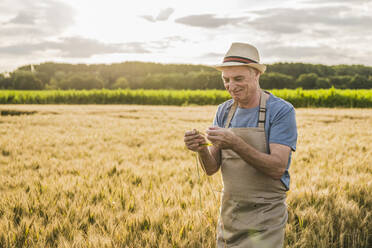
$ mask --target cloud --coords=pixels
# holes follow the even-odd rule
[[[156,22],[156,20],[153,16],[149,15],[140,16],[142,17],[142,18],[150,22]]]
[[[167,9],[160,10],[156,18],[155,17],[150,15],[144,15],[139,17],[141,17],[146,20],[150,22],[164,21],[168,20],[171,15],[173,14],[174,10],[173,8],[165,8]]]
[[[170,36],[163,38],[166,40],[172,42],[186,42],[190,40],[182,36],[178,35],[173,35],[175,36]]]
[[[211,66],[216,65],[222,63],[222,61],[224,57],[225,54],[224,53],[214,52],[208,52],[206,53],[202,53],[202,54],[195,57],[195,61],[198,61],[198,63],[203,63],[211,65]]]
[[[211,14],[190,15],[176,19],[175,22],[190,26],[213,29],[228,25],[232,26],[236,31],[244,29],[253,29],[261,32],[274,33],[279,35],[288,34],[298,34],[308,30],[315,32],[319,35],[323,32],[329,33],[332,29],[349,28],[353,30],[358,29],[358,31],[370,29],[370,25],[372,22],[372,16],[364,12],[355,11],[354,6],[344,5],[332,5],[328,6],[322,5],[310,6],[299,8],[268,8],[260,10],[251,11],[244,11],[245,16],[235,17],[220,17],[215,14]],[[334,2],[338,1],[343,2],[343,0],[325,0],[330,2]],[[364,2],[364,0],[357,0],[360,2]]]
[[[363,3],[367,3],[371,1],[369,0],[351,0],[353,1],[347,0],[310,0],[306,0],[302,2],[304,3],[313,4],[320,4],[337,3],[337,4],[344,3],[348,4]]]
[[[215,14],[204,14],[200,15],[191,15],[176,19],[175,22],[190,26],[206,28],[216,28],[227,25],[235,25],[242,21],[246,20],[246,17],[239,17],[235,18],[223,17],[225,18],[218,17],[217,18]]]
[[[21,56],[28,55],[41,52],[53,51],[57,51],[61,57],[76,58],[88,58],[94,55],[102,54],[125,53],[149,53],[151,52],[144,48],[144,44],[139,42],[135,42],[115,44],[107,44],[100,42],[96,40],[79,37],[64,37],[66,38],[61,38],[57,41],[45,41],[37,43],[31,44],[20,44],[8,46],[4,46],[0,47],[0,54],[7,55],[17,56]]]
[[[6,39],[11,40],[18,39],[26,36],[29,38],[43,38],[61,34],[66,29],[74,24],[75,22],[74,18],[76,14],[75,10],[67,4],[56,0],[33,0],[35,1],[27,0],[15,0],[14,3],[10,2],[10,4],[14,4],[15,8],[11,13],[5,13],[0,11],[4,17],[5,16],[14,15],[6,21],[0,24],[0,34],[2,37],[1,44],[7,41]]]
[[[75,22],[74,18],[76,14],[75,10],[70,6],[62,2],[51,0],[46,1],[42,4],[45,6],[43,16],[42,14],[42,19],[45,23],[49,23],[50,27],[52,27],[60,31],[66,29],[66,27],[72,26]]]
[[[34,13],[23,11],[22,11],[18,13],[17,16],[10,20],[9,23],[18,24],[32,25],[36,23],[35,22],[37,18],[36,14]]]
[[[272,54],[278,57],[285,58],[285,59],[292,58],[296,59],[296,58],[319,57],[338,57],[338,53],[337,50],[331,47],[327,46],[292,46],[279,45],[275,46],[269,46],[265,48],[262,48],[262,51],[267,54]],[[336,54],[334,53],[337,52]]]
[[[37,38],[38,37],[47,37],[49,33],[44,30],[37,27],[31,26],[17,26],[19,27],[11,28],[0,28],[0,36],[3,38],[0,40],[0,44],[3,43],[7,43],[8,40],[19,40],[24,37],[28,37],[32,36]]]
[[[282,34],[290,34],[299,33],[303,30],[298,26],[295,26],[295,25],[288,23],[277,23],[269,25],[268,23],[262,20],[257,20],[250,23],[251,24],[250,26],[258,30],[266,32],[270,32]]]
[[[146,47],[152,51],[157,52],[163,53],[167,50],[171,48],[176,48],[178,44],[182,43],[189,42],[189,39],[186,38],[181,36],[175,35],[173,36],[169,36],[161,38],[163,39],[151,41],[147,43],[146,42]]]
[[[319,29],[324,31],[324,29],[328,30],[333,29],[348,28],[362,30],[368,30],[372,21],[372,16],[362,15],[359,13],[355,13],[351,7],[343,6],[323,6],[323,7],[295,9],[289,8],[283,8],[271,9],[249,12],[257,16],[244,24],[247,26],[257,30],[280,34],[300,33],[307,30],[314,30]]]
[[[169,17],[173,14],[174,10],[173,8],[169,8],[161,10],[156,18],[157,21],[164,21],[168,20]]]
[[[203,54],[199,57],[202,58],[217,59],[223,60],[221,59],[226,55],[222,53],[210,52],[208,53]]]
[[[330,64],[349,64],[362,63],[359,61],[363,61],[363,63],[370,64],[370,60],[367,54],[371,54],[371,51],[361,54],[357,54],[351,49],[344,48],[333,46],[326,45],[308,46],[280,45],[275,45],[261,47],[261,53],[266,60],[277,61],[305,62],[309,63]]]

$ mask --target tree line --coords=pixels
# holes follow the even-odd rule
[[[175,64],[166,64],[143,62],[127,62],[111,64],[96,64],[90,65],[82,64],[53,63],[49,62],[38,65],[29,65],[23,66],[8,74],[0,74],[0,89],[32,90],[77,89],[123,89],[127,88],[132,89],[225,89],[220,74],[221,73],[212,67],[201,65]],[[360,65],[341,65],[329,66],[317,64],[291,63],[276,63],[268,66],[267,72],[260,77],[260,86],[265,89],[292,89],[296,88],[311,89],[325,89],[333,87],[340,89],[372,89],[372,67]]]

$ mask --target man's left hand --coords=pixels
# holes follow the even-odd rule
[[[212,127],[211,127],[206,131],[207,135],[207,139],[211,141],[213,144],[221,149],[232,149],[239,139],[240,138],[236,135],[230,130],[226,128]]]

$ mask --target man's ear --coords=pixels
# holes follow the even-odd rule
[[[261,74],[261,72],[260,71],[255,69],[255,75],[256,79],[260,79],[259,78]]]

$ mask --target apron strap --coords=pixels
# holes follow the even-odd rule
[[[258,127],[264,128],[266,117],[266,102],[269,97],[268,93],[267,95],[263,90],[261,90],[260,101],[259,110]],[[225,128],[228,128],[237,108],[238,105],[236,101],[235,100],[232,106],[229,111],[225,126]]]
[[[237,104],[238,105],[236,101],[235,100],[228,114],[227,120],[225,126],[225,128],[228,128],[232,119],[233,116],[237,108]]]
[[[266,91],[261,90],[260,103],[259,110],[258,127],[260,128],[264,128],[266,119],[266,102],[269,97],[269,95],[264,92]]]

